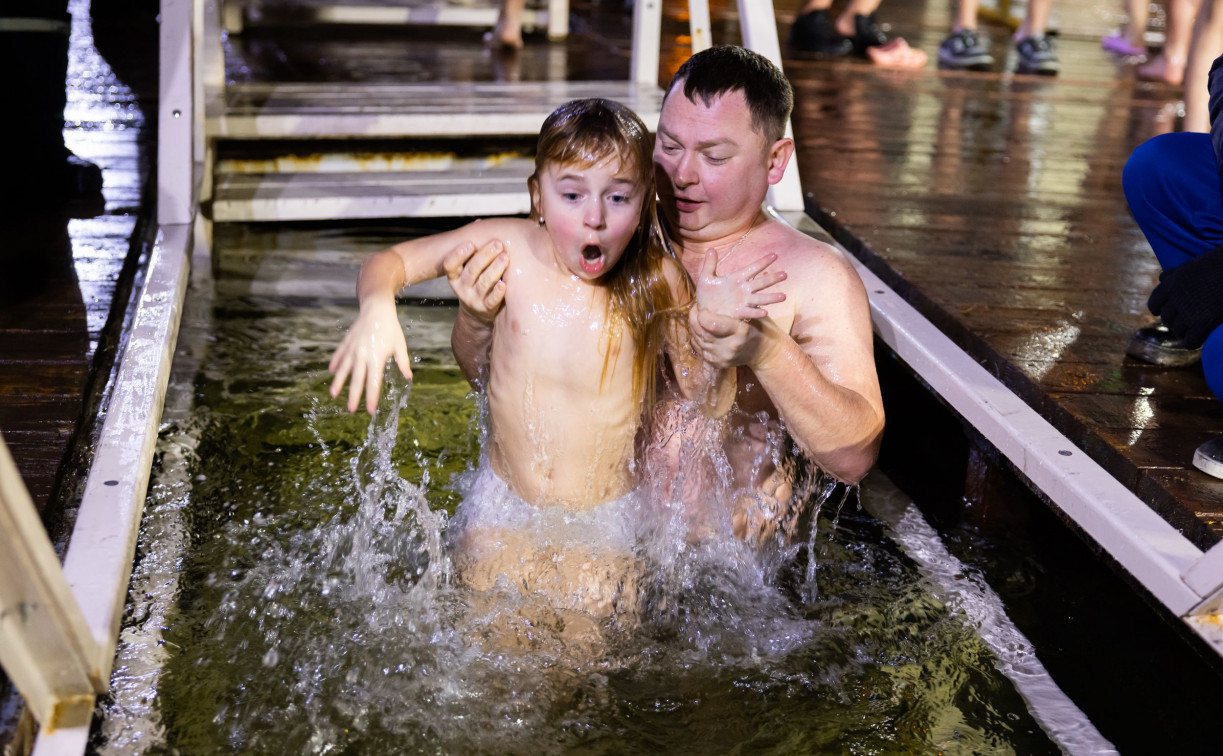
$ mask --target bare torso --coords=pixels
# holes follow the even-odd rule
[[[509,239],[510,265],[504,277],[507,283],[505,302],[494,322],[488,391],[491,431],[488,452],[493,468],[519,497],[530,503],[584,509],[614,500],[633,488],[632,462],[634,437],[640,422],[640,408],[632,393],[632,366],[635,344],[626,333],[618,342],[608,337],[606,291],[559,269],[546,254],[548,240],[545,231],[528,227],[520,237]]]

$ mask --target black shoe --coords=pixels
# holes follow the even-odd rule
[[[867,48],[886,45],[888,39],[882,28],[876,21],[875,14],[858,14],[854,16],[854,36],[851,41],[855,53],[865,57]]]
[[[853,51],[853,44],[850,39],[840,34],[836,31],[834,22],[827,10],[816,10],[798,16],[790,28],[789,45],[795,50],[833,56],[844,56]]]
[[[1223,479],[1223,435],[1210,440],[1200,446],[1195,452],[1193,460],[1193,465],[1203,472],[1216,478]]]
[[[1137,329],[1131,337],[1126,349],[1126,355],[1151,364],[1168,367],[1183,367],[1198,363],[1201,359],[1201,347],[1193,348],[1189,347],[1181,340],[1160,320],[1156,323]]]
[[[961,29],[950,34],[940,45],[938,55],[939,65],[943,68],[966,70],[988,70],[995,60],[974,30]]]
[[[1047,36],[1042,35],[1021,39],[1016,44],[1018,55],[1017,71],[1021,73],[1033,73],[1043,75],[1056,75],[1060,70],[1060,63]]]

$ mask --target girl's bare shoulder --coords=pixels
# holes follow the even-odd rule
[[[492,241],[500,241],[504,243],[512,257],[517,257],[529,251],[546,237],[545,231],[533,220],[522,218],[489,218],[475,221],[467,226],[471,242],[479,248]]]

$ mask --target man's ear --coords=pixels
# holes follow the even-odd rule
[[[768,181],[771,186],[781,181],[786,167],[794,152],[795,148],[793,138],[784,137],[774,142],[769,149],[768,158]]]

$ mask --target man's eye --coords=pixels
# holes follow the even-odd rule
[[[725,157],[707,156],[707,161],[712,164],[719,165],[725,163],[729,158]]]

